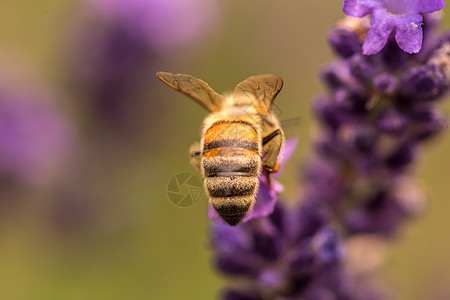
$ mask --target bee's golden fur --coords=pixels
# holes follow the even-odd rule
[[[251,77],[237,85],[232,95],[226,98],[216,93],[204,82],[189,75],[165,73],[161,72],[156,75],[165,83],[177,90],[191,97],[212,112],[203,122],[201,143],[191,147],[191,163],[201,171],[209,201],[220,216],[230,225],[237,225],[247,213],[252,210],[259,185],[258,177],[263,169],[267,176],[278,169],[278,160],[280,151],[284,144],[284,136],[277,119],[270,110],[272,102],[282,87],[282,81],[279,77],[272,75],[263,75]]]

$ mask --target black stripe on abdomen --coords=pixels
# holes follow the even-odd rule
[[[209,196],[217,198],[236,197],[249,196],[254,194],[256,189],[256,186],[246,185],[230,185],[215,189],[209,189]]]
[[[214,149],[222,147],[236,147],[245,149],[249,150],[258,151],[258,144],[255,142],[246,141],[240,140],[236,140],[233,139],[229,140],[220,140],[214,141],[204,144],[203,152],[204,151],[205,152]]]
[[[208,191],[209,197],[218,198],[238,197],[242,197],[254,195],[257,189],[258,183],[259,183],[257,177],[250,178],[246,177],[236,177],[234,178],[205,178],[205,184]]]

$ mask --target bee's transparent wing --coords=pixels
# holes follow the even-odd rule
[[[221,103],[223,100],[223,96],[217,93],[205,82],[192,76],[184,74],[174,74],[166,72],[159,72],[155,74],[159,79],[169,86],[178,91],[192,98],[201,105],[210,111],[213,112],[220,110]]]
[[[283,85],[283,80],[279,77],[275,75],[269,74],[263,74],[265,75],[252,76],[243,81],[236,86],[233,93],[233,98],[246,97],[254,97],[258,100],[262,102],[266,108],[270,108],[273,101],[277,95],[280,91]]]

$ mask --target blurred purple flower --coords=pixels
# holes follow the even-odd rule
[[[284,187],[274,179],[282,173],[285,164],[292,154],[297,146],[298,142],[297,138],[292,138],[286,141],[283,153],[279,161],[279,168],[278,172],[271,176],[271,185],[269,186],[267,179],[262,173],[259,177],[260,185],[257,194],[255,204],[252,210],[248,212],[241,222],[246,222],[252,219],[268,216],[273,212],[277,199],[277,195],[283,191]],[[214,221],[223,223],[222,219],[210,204],[208,206],[208,217]]]
[[[72,123],[61,109],[46,99],[36,90],[28,92],[21,90],[13,90],[2,84],[0,90],[0,175],[18,178],[27,182],[36,184],[45,183],[49,180],[56,179],[56,176],[62,174],[62,167],[66,164],[75,144],[75,130]]]
[[[148,78],[160,58],[173,54],[177,59],[194,52],[186,50],[189,48],[199,54],[199,47],[195,47],[202,39],[214,32],[219,19],[219,11],[216,0],[129,0],[84,0],[89,10],[83,15],[78,15],[75,34],[69,34],[73,39],[69,51],[72,69],[69,73],[70,79],[74,85],[74,92],[80,93],[79,97],[88,103],[88,112],[92,112],[93,122],[98,122],[95,126],[101,130],[101,136],[117,138],[120,133],[122,138],[135,138],[137,134],[157,122],[165,105],[153,91],[153,96],[149,98],[150,88]],[[121,142],[121,146],[129,144]]]
[[[404,51],[411,54],[419,52],[422,46],[422,42],[423,30],[422,32],[423,19],[421,14],[430,13],[441,10],[445,5],[444,0],[344,0],[344,5],[343,10],[347,15],[360,18],[365,16],[371,13],[371,27],[368,33],[362,48],[365,55],[370,55],[378,53],[385,45],[392,31],[396,29],[395,39],[399,47]]]
[[[76,88],[75,91],[82,94],[78,97],[86,101],[98,128],[106,130],[114,135],[126,133],[122,136],[130,137],[137,131],[136,126],[142,118],[144,111],[147,117],[149,109],[145,105],[150,100],[143,96],[142,88],[149,84],[142,82],[148,77],[147,73],[153,60],[153,54],[146,43],[127,27],[119,24],[92,28],[83,23],[83,27],[78,31],[70,51],[72,69],[70,75]],[[158,111],[162,103],[154,101],[153,110]]]
[[[216,1],[206,0],[127,0],[85,0],[93,6],[100,14],[116,23],[122,23],[130,27],[132,32],[149,43],[154,50],[161,52],[192,42],[210,32],[214,27],[217,22],[219,15],[218,9]]]

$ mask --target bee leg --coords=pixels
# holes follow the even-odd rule
[[[262,171],[263,172],[265,179],[266,177],[267,183],[270,189],[272,187],[271,182],[270,172],[268,172],[264,167]]]
[[[198,172],[201,172],[200,163],[201,165],[201,152],[200,143],[196,142],[191,146],[189,150],[190,162]]]
[[[272,173],[277,171],[279,167],[278,162],[278,157],[283,144],[284,137],[282,131],[278,128],[263,138],[263,167],[268,173]]]

